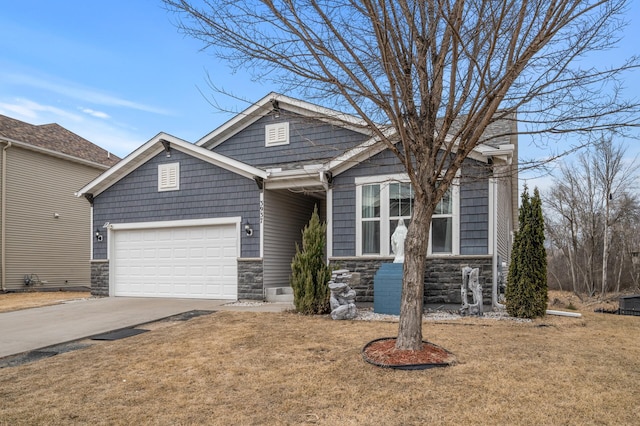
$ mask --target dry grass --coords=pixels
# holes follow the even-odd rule
[[[586,312],[582,318],[549,317],[529,323],[483,319],[469,319],[424,323],[424,336],[456,354],[458,365],[443,369],[410,372],[380,369],[364,362],[359,351],[370,339],[395,335],[397,324],[377,322],[333,321],[327,317],[304,317],[292,314],[220,312],[119,341],[103,343],[22,366],[0,370],[0,424],[190,424],[365,425],[450,424],[533,425],[636,424],[640,414],[640,318]]]
[[[90,292],[71,292],[52,291],[48,292],[31,292],[9,293],[4,294],[0,293],[0,313],[30,308],[57,304],[66,301],[91,297]]]

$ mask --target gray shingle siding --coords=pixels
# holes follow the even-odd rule
[[[355,255],[355,229],[354,227],[356,214],[355,209],[355,191],[352,186],[341,186],[346,184],[341,178],[338,184],[334,186],[333,193],[333,225],[332,229],[333,239],[333,256],[351,256]],[[353,186],[353,177],[351,180]]]
[[[488,178],[490,175],[490,170],[488,166],[484,166],[477,162],[472,160],[466,160],[463,176],[461,180],[460,195],[460,255],[480,255],[488,253],[489,219],[489,187]]]
[[[485,130],[480,142],[493,147],[498,147],[503,144],[509,144],[513,143],[512,137],[517,130],[516,121],[517,119],[515,115],[512,115],[496,121],[490,124]]]
[[[240,216],[249,220],[254,230],[253,236],[248,237],[242,232],[241,251],[242,257],[259,257],[259,237],[260,233],[259,214],[259,189],[254,181],[193,157],[174,149],[168,159],[163,152],[142,165],[102,193],[95,197],[93,209],[95,227],[100,228],[106,222],[115,223],[126,223],[227,217]],[[158,164],[180,162],[180,189],[175,191],[158,192]],[[107,259],[107,240],[105,231],[105,237],[101,243],[94,240],[94,259]]]
[[[356,215],[355,184],[356,177],[403,173],[404,169],[398,161],[396,156],[389,151],[385,150],[334,178],[333,197],[333,257],[355,256],[355,219]],[[460,193],[460,254],[467,255],[488,254],[488,178],[490,171],[488,167],[474,160],[468,159],[464,162]]]
[[[334,157],[368,139],[367,136],[350,130],[330,125],[324,122],[303,117],[283,110],[281,116],[277,119],[271,116],[263,117],[240,132],[225,141],[212,150],[226,156],[259,168],[277,167],[290,168],[300,167],[305,164],[315,164]],[[284,145],[265,147],[265,125],[289,121],[289,134],[290,144]]]
[[[333,198],[334,202],[333,209],[333,256],[355,256],[355,219],[356,215],[355,184],[355,178],[359,177],[403,173],[404,169],[394,154],[388,150],[384,150],[334,178],[333,185]]]

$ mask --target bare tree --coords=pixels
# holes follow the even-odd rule
[[[640,248],[638,235],[640,224],[640,206],[637,194],[631,194],[624,192],[621,194],[616,194],[616,198],[617,207],[615,211],[615,219],[611,225],[612,233],[610,241],[612,242],[610,252],[614,260],[615,293],[620,293],[623,284],[629,288],[637,287],[637,276],[634,263],[633,264],[634,253]],[[631,279],[625,283],[623,281],[623,277]]]
[[[637,164],[636,160],[625,157],[626,148],[613,142],[611,137],[603,137],[595,143],[591,149],[580,154],[576,164],[563,164],[560,168],[560,172],[546,198],[546,214],[548,235],[553,246],[561,251],[567,259],[574,292],[585,291],[590,297],[596,293],[598,279],[600,279],[600,292],[603,296],[610,288],[608,281],[612,276],[616,281],[616,292],[620,289],[623,270],[626,266],[624,260],[629,258],[626,247],[635,246],[629,239],[634,235],[625,231],[634,224],[634,219],[639,213],[635,182],[638,176],[636,172]],[[615,254],[612,274],[609,268],[611,253]]]
[[[618,82],[622,72],[637,65],[635,59],[605,69],[581,68],[573,63],[589,52],[607,49],[616,44],[627,0],[213,0],[163,0],[169,9],[178,12],[182,31],[202,41],[233,67],[253,70],[255,78],[266,79],[311,98],[315,96],[360,116],[378,139],[384,142],[403,164],[415,190],[415,208],[405,244],[405,262],[397,349],[414,350],[422,347],[423,282],[428,240],[427,230],[436,205],[449,188],[465,158],[478,145],[488,140],[484,129],[497,120],[513,120],[517,111],[528,132],[564,133],[613,128],[629,123],[637,105],[619,99]]]
[[[618,228],[622,234],[621,242],[623,252],[621,257],[626,258],[626,271],[631,281],[631,285],[629,287],[635,289],[636,293],[640,288],[640,207],[636,198],[635,207],[630,209],[630,214],[623,216]],[[616,287],[616,292],[620,292],[620,287],[618,283]]]
[[[578,256],[578,204],[577,197],[579,185],[575,175],[566,168],[561,166],[561,178],[557,184],[553,186],[545,198],[547,208],[545,218],[547,236],[553,245],[559,249],[568,262],[572,285],[573,293],[579,293],[578,280],[578,275],[584,275],[577,260]],[[555,214],[548,214],[550,209]]]
[[[636,177],[635,171],[636,167],[636,161],[624,163],[626,150],[624,146],[614,144],[611,138],[603,138],[595,144],[595,154],[592,158],[594,173],[600,188],[604,214],[603,223],[604,227],[603,236],[601,292],[604,296],[609,287],[607,282],[611,237],[610,228],[620,221],[626,210],[629,200],[628,192],[633,188]],[[614,197],[622,197],[622,198],[614,205]],[[615,207],[616,211],[611,210]]]

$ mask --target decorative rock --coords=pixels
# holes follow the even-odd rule
[[[460,310],[460,315],[468,315],[483,316],[482,287],[479,282],[479,268],[464,267],[462,270],[462,283],[461,292],[462,306]],[[468,290],[472,291],[473,300],[473,304],[468,304]]]
[[[354,319],[357,314],[355,303],[356,294],[355,290],[351,289],[348,284],[348,281],[351,277],[348,270],[337,270],[332,273],[332,278],[328,284],[331,292],[330,305],[332,310],[331,315],[332,319],[337,320]]]

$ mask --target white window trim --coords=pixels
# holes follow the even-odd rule
[[[328,188],[326,194],[326,205],[327,227],[326,234],[327,260],[333,257],[333,197],[332,188]]]
[[[460,221],[459,196],[460,192],[459,179],[455,178],[450,187],[452,199],[452,211],[451,215],[438,215],[434,214],[431,218],[443,217],[447,217],[451,216],[452,220],[452,249],[451,253],[445,253],[441,252],[435,253],[432,252],[432,228],[430,227],[429,232],[428,255],[439,256],[445,257],[459,255],[460,251]]]
[[[389,229],[389,184],[397,182],[404,183],[409,183],[408,175],[404,174],[393,174],[391,175],[386,175],[359,177],[355,179],[356,213],[355,227],[356,241],[356,256],[377,257],[388,257],[393,255],[390,251],[389,242],[393,230]],[[381,241],[379,254],[362,254],[362,186],[370,184],[380,184],[380,197],[381,201],[380,212],[380,235]],[[459,178],[455,178],[450,187],[452,195],[452,253],[432,253],[432,243],[431,228],[429,231],[428,255],[447,257],[459,255],[460,251],[460,195]],[[435,218],[440,215],[434,215]]]
[[[180,186],[180,168],[178,162],[172,163],[158,164],[158,192],[170,191],[174,191],[179,190]],[[164,173],[169,173],[173,169],[175,169],[175,181],[173,185],[169,184],[165,185],[162,184],[162,177]]]
[[[265,146],[268,147],[284,145],[289,145],[289,122],[282,122],[278,123],[269,124],[265,125]],[[271,130],[275,130],[277,136],[279,129],[282,129],[282,135],[280,138],[276,137],[275,141],[270,141],[269,134]]]

